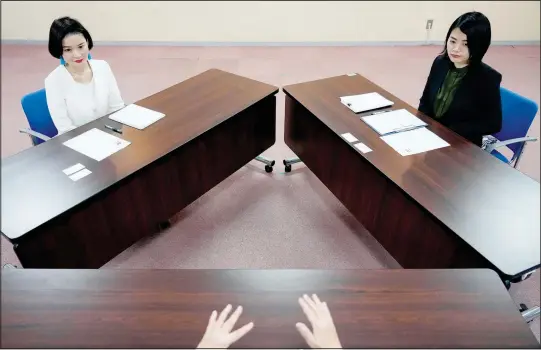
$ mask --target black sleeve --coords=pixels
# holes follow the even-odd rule
[[[429,115],[432,108],[430,105],[429,97],[430,85],[435,69],[439,57],[440,56],[436,57],[432,64],[429,75],[427,79],[423,93],[421,97],[419,105],[418,110],[423,113]]]

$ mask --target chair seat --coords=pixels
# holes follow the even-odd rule
[[[491,154],[502,161],[507,164],[509,163],[509,160],[502,154],[496,150],[493,150],[491,153]]]

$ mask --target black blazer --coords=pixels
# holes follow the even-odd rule
[[[428,79],[421,98],[418,110],[449,128],[478,146],[482,145],[482,136],[489,135],[499,132],[502,126],[502,112],[500,92],[501,74],[484,63],[468,67],[468,71],[457,89],[448,111],[438,119],[434,118],[434,104],[437,93],[453,63],[445,56],[439,55],[433,62]]]

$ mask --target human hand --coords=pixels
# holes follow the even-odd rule
[[[242,312],[242,306],[238,306],[238,307],[228,320],[227,317],[233,307],[231,305],[227,305],[217,318],[217,310],[213,311],[209,319],[209,322],[204,335],[197,348],[199,349],[204,348],[227,348],[232,344],[237,341],[250,331],[253,327],[253,321],[247,324],[233,332],[231,332]]]
[[[317,295],[313,294],[311,299],[306,293],[303,297],[299,298],[299,303],[304,313],[310,322],[313,330],[312,333],[304,323],[297,323],[296,328],[311,348],[337,348],[341,349],[342,347],[335,328],[332,317],[326,303],[320,301]]]

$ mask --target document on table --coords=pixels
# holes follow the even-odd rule
[[[403,156],[407,156],[424,152],[449,146],[448,143],[426,128],[420,128],[412,130],[380,137],[382,140]]]
[[[159,120],[163,118],[166,114],[159,112],[140,106],[134,104],[130,104],[124,108],[114,113],[109,116],[110,119],[137,129],[142,130]]]
[[[340,97],[341,103],[342,103],[351,110],[356,113],[358,113],[371,110],[390,106],[395,103],[385,98],[376,92],[372,92],[374,93],[369,93],[357,95],[344,96]]]
[[[404,109],[400,109],[387,112],[362,117],[360,118],[381,136],[426,126],[427,124],[411,113]]]
[[[96,128],[94,128],[86,132],[63,143],[66,146],[74,150],[98,161],[102,160],[117,152],[131,144],[131,142],[122,139]]]

